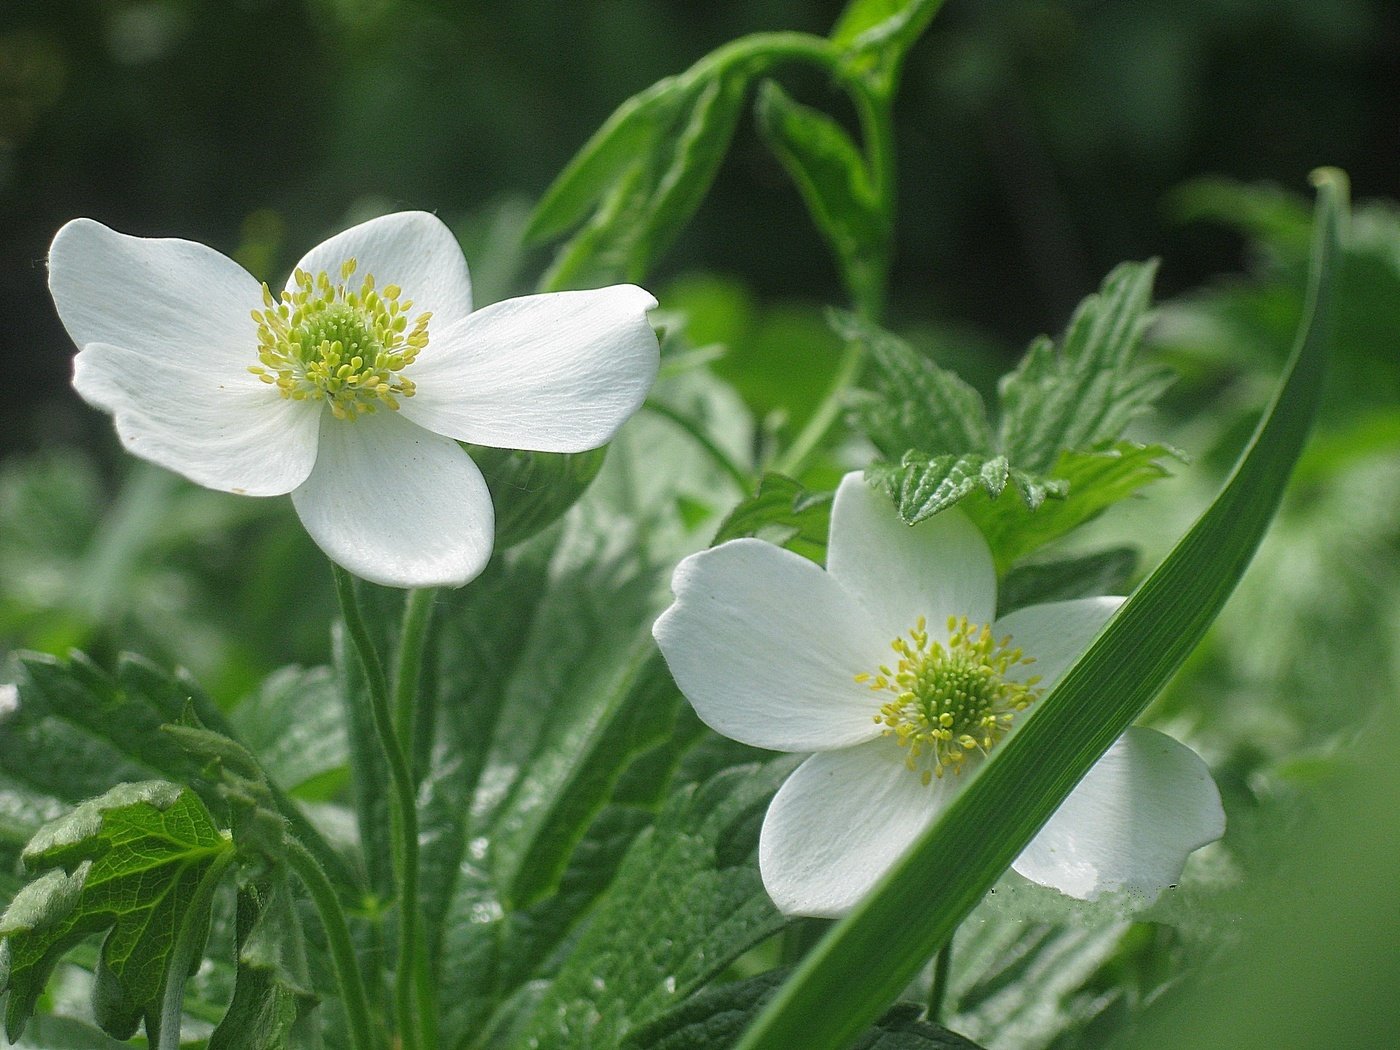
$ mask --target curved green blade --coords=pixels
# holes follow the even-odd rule
[[[1285,374],[1248,447],[1218,497],[1039,706],[1035,716],[1000,748],[878,888],[818,944],[737,1046],[736,1050],[842,1050],[872,1023],[947,939],[1096,761],[1143,710],[1197,644],[1238,582],[1269,524],[1308,433],[1320,396],[1333,287],[1347,202],[1345,175],[1327,168],[1314,175],[1318,196],[1307,311]]]

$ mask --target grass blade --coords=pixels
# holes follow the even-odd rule
[[[1339,241],[1346,208],[1346,180],[1340,172],[1325,169],[1315,175],[1318,197],[1307,311],[1283,379],[1254,436],[1218,497],[1039,706],[1037,713],[986,762],[949,808],[869,897],[817,945],[740,1042],[735,1050],[843,1050],[881,1014],[1023,849],[1087,771],[1148,704],[1199,641],[1240,578],[1270,522],[1311,425],[1320,394]]]

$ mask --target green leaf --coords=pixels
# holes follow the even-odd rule
[[[977,522],[992,549],[999,572],[1004,573],[1016,560],[1073,530],[1151,482],[1168,476],[1159,460],[1174,453],[1164,446],[1121,442],[1111,448],[1095,452],[1063,452],[1049,478],[1035,479],[1012,475],[1021,492],[1022,500],[970,499],[961,506]]]
[[[1123,263],[1106,277],[1099,293],[1084,300],[1071,318],[1061,348],[1045,337],[1036,340],[1017,369],[999,383],[1001,411],[998,446],[1014,466],[1030,473],[1049,473],[1064,450],[1089,450],[1120,438],[1128,423],[1142,412],[1172,382],[1170,373],[1159,367],[1139,364],[1133,357],[1145,328],[1156,263]]]
[[[106,673],[83,654],[74,651],[66,661],[42,654],[20,653],[15,662],[18,707],[0,722],[0,784],[7,778],[36,799],[48,799],[71,805],[98,795],[118,784],[158,778],[192,784],[221,819],[225,816],[218,790],[202,777],[205,759],[192,753],[162,727],[184,721],[187,710],[224,737],[236,735],[220,711],[195,682],[182,672],[168,673],[139,657],[122,653],[112,674]],[[300,812],[274,787],[277,809],[319,859],[343,893],[356,898],[362,892],[345,859],[331,849]]]
[[[778,783],[790,772],[791,762],[781,761],[766,767],[744,767],[722,773],[701,787],[688,786],[673,797],[652,828],[638,838],[558,973],[508,1043],[513,1046],[567,1046],[574,1050],[614,1050],[631,1029],[650,1023],[691,994],[753,944],[777,931],[784,924],[763,890],[753,859],[760,817]]]
[[[866,470],[866,479],[885,491],[895,503],[902,518],[910,526],[958,503],[979,489],[993,500],[1000,496],[1010,477],[1006,458],[1001,456],[987,458],[978,454],[956,455],[949,453],[930,456],[910,450],[898,466],[878,461]]]
[[[1013,568],[1002,581],[998,589],[998,618],[1025,606],[1084,597],[1125,593],[1139,562],[1137,551],[1129,547],[1116,547],[1091,554],[1024,563]]]
[[[40,830],[23,853],[29,870],[46,872],[15,896],[0,923],[0,990],[8,993],[4,1024],[12,1041],[23,1030],[50,975],[63,954],[91,933],[111,928],[99,956],[94,1012],[103,1028],[117,1038],[129,1038],[143,1017],[152,1040],[158,1031],[169,984],[180,985],[198,958],[180,960],[182,943],[202,944],[212,887],[232,856],[232,847],[197,796],[187,788],[155,781],[121,785]]]
[[[832,493],[811,493],[797,482],[781,474],[767,473],[762,478],[757,492],[741,501],[722,522],[710,545],[741,537],[756,537],[794,551],[819,563],[823,562],[831,513]]]
[[[1181,960],[1171,950],[1173,933],[1169,928],[1146,923],[1136,926],[1112,914],[1098,919],[1090,909],[1064,925],[1031,920],[1012,909],[997,910],[992,897],[958,930],[945,1016],[958,1030],[1000,1047],[1049,1046],[1059,1040],[1077,1046],[1067,1035],[1078,1032],[1109,1009],[1126,1007],[1121,1000],[1132,977],[1128,972],[1135,962],[1132,949],[1143,941],[1141,931],[1160,930],[1161,937],[1148,937],[1143,948],[1156,950],[1157,968],[1171,975]],[[1117,963],[1108,989],[1094,982]],[[1144,999],[1161,989],[1158,981],[1142,990]]]
[[[585,144],[547,190],[534,210],[525,233],[526,240],[536,242],[564,234],[585,220],[592,209],[635,164],[639,154],[649,151],[682,109],[686,100],[685,92],[678,88],[677,78],[666,78],[625,101]]]
[[[1319,194],[1307,318],[1274,399],[1230,479],[1209,508],[1044,699],[1022,729],[997,748],[939,818],[868,897],[818,944],[739,1044],[738,1050],[779,1050],[799,1044],[813,1050],[838,1050],[849,1043],[906,985],[1037,832],[1081,778],[1152,699],[1191,652],[1230,595],[1275,512],[1288,475],[1308,434],[1320,395],[1341,226],[1345,215],[1345,178],[1338,172],[1324,171],[1315,176]]]
[[[481,470],[489,488],[495,513],[495,551],[504,551],[535,535],[554,522],[580,498],[601,469],[607,451],[606,447],[573,454],[531,452],[470,445],[469,453]]]
[[[711,495],[723,476],[689,436],[666,420],[643,414],[619,435],[595,484],[561,523],[496,559],[471,587],[440,598],[435,620],[440,638],[440,663],[431,673],[439,710],[434,751],[422,783],[423,884],[444,1012],[440,1041],[446,1047],[477,1045],[524,1011],[558,963],[557,953],[611,882],[631,840],[652,821],[678,764],[701,730],[654,654],[649,625],[665,604],[670,568],[679,556],[700,546],[714,527],[713,518],[689,519],[676,494]],[[698,418],[747,420],[731,393],[703,374],[666,376],[655,395]]]
[[[793,101],[776,82],[769,80],[760,85],[756,106],[759,130],[797,187],[812,218],[833,251],[849,293],[856,302],[879,301],[883,294],[889,254],[891,232],[864,156],[845,130],[826,114]]]
[[[136,656],[122,655],[110,677],[82,653],[73,653],[66,662],[47,655],[25,653],[17,659],[18,708],[0,723],[0,770],[19,782],[71,804],[104,792],[118,782],[161,778],[186,781],[198,778],[199,764],[159,730],[161,725],[179,720],[187,704],[194,704],[202,717],[219,718],[217,709],[190,679],[168,675]]]
[[[943,0],[850,0],[830,34],[832,41],[850,51],[847,61],[854,72],[868,75],[876,87],[886,96],[892,95],[898,71],[906,52],[921,35],[941,7]]]
[[[298,797],[313,800],[329,799],[348,779],[348,745],[343,709],[332,671],[325,667],[308,668],[286,667],[271,674],[254,693],[233,709],[229,719],[243,744],[253,752],[271,780]]]
[[[850,313],[832,312],[831,323],[846,341],[864,344],[871,358],[878,395],[855,406],[855,424],[870,438],[887,460],[900,461],[909,449],[932,455],[977,453],[990,459],[998,453],[981,395],[957,375],[938,366],[898,337]]]
[[[849,315],[833,315],[833,323],[845,338],[867,346],[874,369],[875,394],[856,405],[853,420],[884,456],[867,469],[867,478],[890,496],[906,523],[913,525],[960,502],[983,529],[1003,574],[1017,559],[1059,537],[1166,473],[1156,460],[1172,453],[1166,447],[1122,442],[1107,448],[1128,421],[1159,393],[1167,373],[1137,366],[1128,359],[1139,335],[1150,290],[1152,267],[1128,265],[1113,271],[1102,293],[1082,303],[1061,354],[1048,339],[1036,342],[1019,368],[1002,380],[1002,415],[998,437],[993,436],[980,395],[956,375],[939,367],[897,337]],[[1009,483],[1021,499],[998,499]],[[1084,397],[1082,412],[1067,399]],[[1045,448],[1055,450],[1046,463]],[[1104,398],[1124,399],[1107,405]]]
[[[301,925],[283,876],[243,887],[239,892],[236,925],[238,961],[233,997],[225,1015],[210,1037],[207,1050],[303,1050],[319,1043],[319,1033],[305,1020],[316,1000],[306,988]]]
[[[26,1032],[13,1043],[14,1050],[129,1050],[130,1043],[116,1041],[98,1029],[73,1018],[58,1016],[44,1016],[33,1020]]]
[[[785,970],[767,972],[745,980],[707,988],[648,1025],[631,1033],[623,1044],[622,1050],[712,1050],[733,1045],[753,1018],[788,974]],[[919,1020],[922,1009],[915,1004],[897,1004],[852,1046],[852,1050],[979,1050],[975,1044],[945,1029]]]
[[[561,248],[542,285],[551,289],[612,281],[640,281],[682,228],[703,198],[730,143],[749,80],[745,70],[731,72],[701,63],[685,74],[665,79],[622,105],[547,192],[530,227],[535,236],[561,232],[590,214],[580,231]]]

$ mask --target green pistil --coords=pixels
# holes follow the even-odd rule
[[[314,275],[299,269],[294,274],[295,290],[287,290],[275,299],[265,283],[262,287],[264,309],[251,312],[257,327],[259,365],[248,367],[263,382],[277,387],[284,398],[299,400],[326,400],[335,418],[350,419],[373,412],[380,404],[397,410],[399,399],[414,396],[414,382],[400,374],[427,344],[430,313],[422,313],[410,323],[411,300],[401,300],[401,289],[393,284],[377,290],[374,276],[367,273],[356,290],[346,284],[358,266],[352,257],[340,266],[340,281],[334,284],[324,270]]]
[[[880,665],[878,673],[856,675],[856,682],[867,683],[873,691],[893,693],[894,698],[885,702],[875,718],[906,752],[906,765],[927,784],[951,770],[957,774],[972,754],[986,754],[1010,729],[1016,713],[1026,710],[1041,694],[1038,675],[1014,682],[1006,676],[1015,667],[1032,663],[1034,659],[1011,647],[1011,638],[994,639],[989,625],[971,626],[966,617],[949,617],[947,642],[930,641],[925,620],[922,616],[908,636],[895,639],[890,645],[899,659],[895,666]]]

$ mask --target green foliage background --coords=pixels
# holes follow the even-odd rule
[[[1397,824],[1392,808],[1400,662],[1400,210],[1381,199],[1400,191],[1400,10],[1382,0],[1220,0],[1206,4],[953,0],[911,55],[896,112],[900,196],[886,325],[995,403],[994,385],[1037,332],[1060,332],[1076,303],[1121,259],[1163,258],[1146,358],[1181,377],[1132,436],[1183,450],[1191,460],[1075,537],[1070,553],[1132,543],[1151,567],[1205,503],[1248,434],[1301,315],[1308,226],[1305,173],[1323,162],[1349,169],[1359,206],[1346,242],[1332,362],[1319,427],[1269,539],[1225,615],[1150,716],[1204,753],[1226,797],[1231,837],[1193,862],[1194,882],[1146,917],[1090,921],[1017,885],[1002,887],[961,932],[945,1022],[991,1049],[1153,1046],[1210,1016],[1238,1025],[1218,1046],[1374,1046],[1400,1023],[1385,989],[1399,972],[1394,931]],[[532,202],[620,101],[746,31],[830,28],[843,4],[809,2],[274,0],[11,0],[0,5],[0,360],[13,390],[0,417],[0,649],[87,650],[109,668],[123,649],[190,669],[284,787],[309,804],[349,795],[344,756],[365,741],[335,730],[331,582],[284,501],[246,501],[197,489],[119,453],[106,418],[84,408],[67,388],[69,346],[44,292],[42,258],[55,228],[80,214],[130,232],[207,241],[274,281],[308,245],[359,217],[404,206],[437,210],[463,238],[481,303],[529,290],[550,260],[521,242]],[[664,403],[701,419],[740,463],[813,412],[840,348],[822,309],[846,301],[840,277],[773,150],[785,109],[766,89],[758,128],[745,110],[711,196],[646,282],[661,300],[674,360],[704,358],[729,387],[673,376]],[[604,857],[662,803],[652,793],[661,770],[694,796],[672,797],[658,856],[719,846],[705,815],[753,801],[706,780],[706,755],[680,757],[698,731],[681,709],[631,723],[630,691],[645,692],[657,669],[580,664],[560,724],[640,755],[628,772],[543,762],[519,792],[566,789],[605,810],[514,812],[515,799],[477,813],[477,829],[510,828],[496,861],[514,913],[503,939],[528,956],[534,919],[593,901],[615,873],[564,868],[570,846]],[[588,608],[592,588],[620,586],[639,610],[659,601],[651,571],[689,543],[663,530],[724,514],[740,494],[655,417],[683,490],[658,495],[636,471],[657,430],[620,445],[570,535],[527,544],[480,582],[483,590],[559,574],[563,609]],[[518,760],[505,742],[477,768],[441,771],[430,806],[447,830],[484,775]],[[450,668],[518,692],[530,686],[528,670],[481,666],[465,621],[446,651]],[[790,97],[856,124],[847,101],[817,74],[797,70],[782,83]],[[462,915],[502,904],[471,882],[454,886],[444,936],[472,940]],[[773,481],[767,494],[807,514],[785,543],[820,547],[823,508]],[[587,973],[565,970],[551,991],[562,1017],[588,1010]],[[485,939],[457,947],[513,988],[523,975]],[[553,756],[574,743],[533,722],[502,733]],[[549,640],[553,609],[479,626]],[[496,1023],[527,1037],[553,1001],[522,1006]],[[103,788],[46,782],[38,764],[32,781],[58,806]],[[305,740],[257,738],[294,705]],[[630,872],[595,914],[627,922]],[[799,481],[827,489],[839,470],[820,458]],[[453,1024],[466,1031],[492,1004],[457,1003]],[[685,1019],[646,1018],[683,1047]],[[763,910],[751,879],[726,903]],[[616,649],[644,661],[648,639],[617,638]],[[6,843],[33,815],[0,812]],[[448,842],[439,879],[449,881],[463,842]],[[607,550],[616,515],[638,530]],[[377,819],[362,792],[356,818],[368,830]],[[605,1011],[643,993],[623,983]],[[155,674],[123,663],[119,683]],[[1343,1025],[1322,1005],[1353,1003]],[[620,980],[660,976],[623,965]],[[137,755],[132,770],[168,769]],[[71,725],[62,746],[88,739]]]

